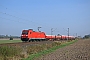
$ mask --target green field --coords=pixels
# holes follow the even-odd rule
[[[0,40],[0,44],[7,43],[12,43],[23,42],[20,40]]]

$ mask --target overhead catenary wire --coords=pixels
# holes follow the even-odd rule
[[[9,14],[5,12],[0,12],[2,14],[4,14],[15,18],[23,20],[23,21],[27,19],[23,19],[19,17]],[[30,22],[32,22],[31,20]]]
[[[16,21],[16,20],[8,19],[8,18],[4,18],[0,16],[0,19],[3,19],[4,20],[12,21],[12,23],[11,22],[6,22],[4,21],[4,24],[3,25],[0,25],[2,28],[5,23],[8,23],[14,25],[13,22],[16,22],[15,24],[17,24],[17,27],[20,27],[20,26],[18,26],[18,22],[19,24],[23,25],[23,28],[26,29],[24,26],[27,26],[27,23],[22,21]],[[33,28],[33,27],[30,27],[30,28]],[[7,26],[10,27],[7,25]],[[16,25],[15,25],[16,26]]]
[[[13,17],[18,18],[24,20],[26,20],[33,23],[42,25],[45,24],[44,27],[45,25],[47,29],[47,27],[50,28],[52,28],[50,26],[46,25],[45,21],[44,24],[42,21],[42,24],[35,21],[36,22],[26,19],[25,19],[12,15],[5,12],[0,12],[2,13]],[[0,6],[4,7],[5,9],[10,11],[10,9],[9,9],[6,7],[0,4]],[[18,13],[18,12],[11,10],[11,11]],[[19,13],[22,15],[24,14]],[[32,20],[33,20],[33,19],[32,18]]]
[[[25,21],[22,20],[22,18],[19,18],[15,16],[6,13],[0,12],[1,13],[9,16],[11,16],[18,19],[17,20],[7,19],[7,18],[3,18],[2,16],[1,18],[6,19],[6,20],[15,21],[15,22],[21,23],[21,24],[27,25],[27,23],[25,23],[25,21],[28,21],[24,19]],[[45,26],[44,27],[40,26],[41,27],[46,29],[51,29]],[[37,29],[38,25],[36,25],[37,23],[36,24],[32,24],[32,25],[36,26]],[[31,27],[30,28],[34,28],[30,25]],[[21,19],[21,20],[20,19]],[[17,20],[18,20],[18,21]],[[22,20],[22,21],[21,20]]]
[[[20,22],[20,21],[13,20],[6,18],[4,18],[0,16],[1,19],[3,19],[16,22],[20,23],[24,23],[25,24],[24,22]]]
[[[19,20],[14,22],[16,22],[23,23],[24,25],[25,21],[31,22],[36,26],[38,26],[36,28],[39,26],[43,28],[49,29],[51,29],[51,27],[45,23],[44,22],[40,23],[39,21],[39,23],[35,21],[36,22],[32,21],[30,21],[34,19],[28,20],[29,19],[24,19],[20,17],[15,16],[11,14],[4,12],[0,12],[2,14],[6,14],[4,15],[10,16],[16,18],[16,20]],[[2,7],[4,7],[7,11],[8,9],[8,8],[3,6],[3,4]],[[15,11],[14,11],[14,12],[18,13]],[[6,17],[5,19],[7,20]],[[12,19],[7,19],[10,20]],[[10,9],[9,8],[9,10],[10,10]],[[26,24],[25,23],[25,25],[26,25]],[[43,27],[42,26],[43,24]]]
[[[2,14],[3,14],[16,18],[23,21],[27,21],[30,22],[35,23],[34,26],[36,24],[43,25],[40,23],[34,22],[27,19],[25,19],[12,15],[5,12],[0,12]],[[44,28],[51,28],[51,27],[44,25]],[[36,26],[37,26],[38,25],[36,25]]]

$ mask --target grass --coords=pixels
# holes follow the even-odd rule
[[[20,47],[16,47],[8,46],[1,46],[0,49],[0,60],[8,60],[12,59],[16,56],[20,56],[20,52],[22,51]]]
[[[19,46],[1,46],[0,49],[0,60],[11,60],[15,59],[16,60],[19,59],[20,60],[20,59],[25,60],[34,60],[32,59],[37,58],[41,56],[42,55],[44,55],[55,51],[56,49],[64,47],[73,43],[77,41],[78,40],[73,40],[75,41],[61,42],[55,42],[51,44],[35,45],[36,46],[28,46],[24,48],[23,48]],[[3,42],[0,42],[1,43],[9,43],[22,42],[19,40],[0,40],[1,41]],[[28,57],[28,58],[27,59],[27,57]],[[17,59],[16,59],[16,58],[17,58]]]
[[[12,43],[23,42],[20,40],[0,40],[0,44],[7,43]]]
[[[42,51],[34,54],[32,54],[27,58],[22,60],[32,60],[41,56],[42,55],[43,55],[53,52],[57,49],[62,48],[71,44],[75,43],[77,40],[72,40],[74,41],[69,41],[71,42],[64,43],[60,45],[55,46],[47,50]]]

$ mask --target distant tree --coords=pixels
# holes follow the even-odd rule
[[[57,36],[60,36],[60,34],[57,34]]]
[[[76,37],[81,39],[83,37],[80,36]]]
[[[4,35],[0,35],[0,38],[4,38],[6,36]]]
[[[13,38],[10,34],[10,40],[13,40]]]
[[[86,35],[82,38],[90,38],[90,33],[89,35]]]
[[[10,37],[10,40],[13,40],[13,37]]]
[[[8,38],[10,36],[6,35],[5,37]]]

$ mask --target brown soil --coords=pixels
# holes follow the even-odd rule
[[[70,45],[63,48],[57,49],[56,51],[46,55],[40,57],[34,60],[90,60],[90,39],[86,39],[88,40],[77,40],[79,41],[75,43]]]

